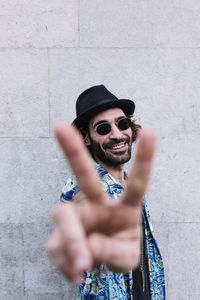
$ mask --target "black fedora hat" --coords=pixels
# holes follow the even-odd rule
[[[132,100],[124,99],[119,99],[114,95],[103,85],[98,85],[89,88],[82,93],[80,95],[77,100],[76,105],[76,114],[77,116],[73,123],[77,128],[80,128],[86,126],[92,117],[96,115],[98,113],[102,111],[106,110],[110,108],[121,108],[124,112],[127,115],[131,115],[133,114],[135,109],[135,105],[133,101]]]

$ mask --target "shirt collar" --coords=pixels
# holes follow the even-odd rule
[[[99,164],[100,163],[94,162],[99,175],[103,180],[104,178],[108,177],[117,185],[121,188],[123,189],[123,186],[117,182],[115,178],[109,173],[108,172],[105,168],[104,168]],[[127,173],[128,172],[124,171],[124,175],[127,179]]]

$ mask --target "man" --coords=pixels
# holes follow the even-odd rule
[[[154,148],[154,136],[150,130],[139,130],[139,126],[131,119],[136,106],[132,100],[119,99],[108,91],[104,85],[92,87],[83,92],[77,100],[77,116],[73,123],[81,133],[82,139],[72,126],[61,123],[56,126],[55,132],[60,144],[69,160],[75,176],[70,176],[63,189],[61,199],[65,204],[58,205],[53,212],[56,227],[48,241],[47,250],[55,265],[66,277],[79,286],[80,299],[165,299],[165,290],[164,273],[162,259],[151,229],[148,212],[144,195],[149,178]],[[138,136],[138,145],[134,162],[128,177],[123,170],[123,164],[130,160],[132,144]],[[92,160],[83,144],[83,140],[93,158]]]

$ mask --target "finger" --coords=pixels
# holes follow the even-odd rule
[[[79,191],[73,198],[73,203],[80,204],[86,204],[88,201],[87,197],[85,195],[82,191]]]
[[[89,238],[89,244],[96,264],[102,263],[106,264],[111,271],[124,273],[129,271],[131,269],[136,269],[140,262],[141,252],[141,231],[138,231],[138,235],[136,239],[132,240],[119,240],[105,236],[101,234],[97,233],[91,234]]]
[[[70,274],[74,279],[87,269],[91,268],[93,262],[90,250],[87,244],[86,236],[83,227],[77,214],[74,208],[73,204],[64,205],[66,204],[59,204],[54,208],[53,212],[53,216],[57,226],[60,232],[59,250],[57,246],[57,251],[60,256],[61,262],[63,258],[62,255],[64,254],[63,266],[61,267],[64,269],[66,274]],[[55,250],[54,252],[56,257]]]
[[[87,233],[89,233],[97,231],[103,233],[107,235],[111,235],[114,233],[119,232],[130,227],[134,228],[140,224],[141,224],[141,212],[137,209],[131,205],[117,205],[119,204],[107,205],[93,204],[89,205],[85,204],[86,205],[76,205],[75,208]]]
[[[76,283],[78,277],[77,272],[73,273],[72,270],[71,265],[71,261],[67,259],[67,258],[63,250],[63,246],[61,233],[58,227],[56,227],[49,238],[47,243],[46,246],[46,250],[50,258],[58,270],[68,279]]]
[[[153,156],[155,148],[155,136],[151,130],[141,130],[138,142],[135,159],[132,166],[129,176],[127,184],[127,188],[122,198],[123,203],[128,203],[134,205],[139,205],[141,210],[141,201],[143,197],[147,187],[150,175],[152,163]]]
[[[76,128],[68,123],[64,122],[58,122],[55,127],[55,134],[64,152],[68,159],[70,164],[73,171],[76,176],[80,190],[83,191],[86,196],[90,201],[101,202],[105,200],[105,195],[102,190],[99,182],[99,178],[97,173],[94,167],[93,162],[87,150],[79,133]]]

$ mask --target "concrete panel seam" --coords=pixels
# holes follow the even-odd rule
[[[80,49],[80,0],[78,0],[78,46]]]
[[[51,124],[50,115],[50,85],[49,87],[50,79],[49,81],[50,77],[50,73],[49,58],[49,49],[47,49],[47,65],[48,63],[47,70],[48,68],[47,72],[48,72],[47,76],[47,80],[48,92],[47,91],[48,95],[48,116],[49,120],[48,124],[49,128],[49,137],[50,135],[50,129],[51,131],[50,122]]]
[[[175,221],[163,222],[159,222],[151,220],[153,224],[164,224],[162,225],[167,224],[200,224],[200,222],[196,222],[186,221]]]
[[[28,140],[43,139],[54,139],[54,137],[52,136],[3,136],[1,137],[0,135],[0,140],[4,140],[6,139],[10,140],[11,139],[15,140],[14,139],[18,140],[19,139],[24,140]]]
[[[80,42],[78,46],[79,47],[69,46],[70,47],[58,45],[54,46],[46,47],[35,47],[33,46],[17,47],[12,46],[8,47],[0,47],[0,53],[1,51],[3,52],[11,50],[40,50],[67,49],[85,49],[104,50],[132,50],[139,50],[139,49],[143,50],[147,49],[148,50],[161,50],[186,49],[200,49],[200,46],[180,46],[160,47],[140,47],[142,46],[134,47],[106,47],[100,46],[102,47],[96,47],[80,46]],[[80,36],[79,34],[79,38],[80,40]]]
[[[24,248],[24,224],[22,224],[22,243],[23,257],[23,261],[22,259],[23,263],[23,286],[24,298],[26,294],[25,281],[25,274],[24,261],[25,257]]]

